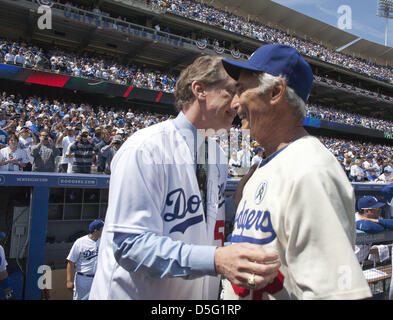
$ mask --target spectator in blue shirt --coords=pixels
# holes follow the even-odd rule
[[[372,182],[378,179],[378,176],[375,169],[373,168],[372,168],[367,171],[367,180],[370,182]]]
[[[37,120],[33,123],[32,124],[30,128],[33,133],[39,133],[43,128],[43,123],[42,119],[43,120],[41,116],[39,116],[35,119]]]
[[[393,230],[393,219],[385,219],[380,216],[381,208],[385,206],[385,203],[379,202],[375,197],[371,196],[364,196],[358,200],[357,205],[358,211],[356,214],[356,228],[367,233],[371,233],[373,234],[381,232],[385,230]]]

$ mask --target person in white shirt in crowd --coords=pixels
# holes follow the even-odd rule
[[[14,64],[17,65],[22,66],[24,65],[26,60],[24,56],[23,51],[21,48],[18,53],[15,57],[14,60]]]
[[[347,175],[348,177],[350,173],[350,169],[352,161],[353,156],[351,152],[348,152],[344,154],[343,165],[344,168]]]
[[[71,126],[66,126],[66,131],[65,135],[64,133],[60,135],[57,141],[58,144],[62,144],[62,157],[60,163],[60,172],[67,173],[71,172],[71,170],[73,162],[73,158],[67,157],[66,156],[67,151],[69,146],[75,141],[75,134],[74,130]]]
[[[385,167],[384,171],[383,172],[375,181],[375,182],[389,184],[389,183],[393,183],[393,178],[392,169],[388,168],[390,167]]]
[[[34,159],[31,154],[31,147],[38,142],[37,138],[36,137],[27,126],[23,126],[18,134],[19,143],[19,147],[26,152],[27,157],[29,160],[24,169],[24,171],[31,171]]]
[[[374,170],[375,172],[376,167],[375,165],[376,163],[373,155],[370,154],[366,156],[366,160],[363,163],[363,167],[365,170],[366,175],[370,173],[371,170]]]
[[[374,165],[375,171],[377,176],[380,176],[383,172],[383,158],[380,156],[378,156],[376,161]]]
[[[386,166],[393,170],[393,160],[392,158],[389,162],[388,160],[388,165]]]
[[[11,51],[6,53],[4,57],[5,63],[8,64],[14,64],[15,56],[15,52],[16,54],[15,50],[13,50]]]
[[[18,142],[18,138],[14,133],[10,133],[7,138],[8,147],[0,149],[0,171],[22,171],[23,168],[29,160],[25,151],[19,148]]]
[[[251,165],[251,154],[250,147],[246,141],[243,141],[242,143],[242,147],[240,151],[238,151],[237,156],[238,160],[240,161],[241,167],[245,168],[249,168]]]
[[[76,77],[80,77],[81,75],[81,69],[79,65],[80,64],[76,64],[74,68],[72,70],[74,76]]]
[[[350,172],[349,179],[353,182],[363,182],[365,178],[365,172],[362,166],[362,160],[360,159],[356,159],[353,163],[350,168]]]
[[[25,119],[21,118],[20,118],[18,122],[18,125],[16,129],[15,133],[18,135],[23,127],[26,126],[25,121]]]
[[[237,176],[239,174],[238,170],[241,166],[240,161],[238,161],[237,156],[237,152],[233,152],[231,157],[228,163],[228,166],[229,174],[233,176]]]

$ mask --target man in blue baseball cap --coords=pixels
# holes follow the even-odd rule
[[[393,219],[385,219],[381,217],[381,209],[387,204],[383,202],[379,202],[377,198],[368,195],[360,198],[357,202],[357,210],[358,210],[355,214],[356,225],[356,229],[370,234],[374,234],[379,233],[385,230],[393,230]],[[373,244],[371,242],[366,244],[357,244],[355,247],[355,253],[361,266],[363,265],[364,261],[368,258],[370,250]],[[393,291],[390,289],[390,300],[393,296]]]
[[[66,285],[69,290],[73,290],[73,300],[86,300],[88,297],[96,270],[97,266],[98,251],[101,237],[104,225],[104,221],[97,219],[89,224],[89,234],[77,239],[73,245],[67,258],[67,281]],[[73,276],[75,280],[72,280]]]
[[[376,197],[370,196],[364,196],[357,201],[357,207],[358,211],[356,214],[356,229],[369,233],[378,233],[384,231],[385,229],[389,230],[393,230],[393,219],[385,219],[380,216],[381,210],[386,204],[386,203],[378,201]]]
[[[257,49],[246,62],[223,60],[223,65],[228,74],[237,81],[236,85],[239,102],[237,113],[242,122],[242,129],[250,129],[250,135],[264,148],[266,157],[259,165],[247,182],[242,193],[235,192],[234,201],[238,204],[231,242],[249,242],[259,244],[273,252],[277,252],[280,258],[281,266],[277,275],[271,284],[261,290],[244,290],[226,281],[224,290],[224,299],[360,299],[372,296],[371,292],[353,250],[356,236],[354,219],[355,205],[354,191],[342,167],[333,154],[315,137],[309,135],[302,125],[306,112],[306,105],[312,89],[313,75],[311,68],[298,51],[290,46],[275,44],[268,44]],[[344,265],[351,269],[351,288],[338,288],[340,272],[332,272]],[[250,275],[248,281],[251,289],[254,283],[254,275]],[[258,218],[253,217],[258,212]]]

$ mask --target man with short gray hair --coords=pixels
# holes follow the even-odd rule
[[[355,235],[355,200],[354,191],[343,169],[332,153],[328,151],[318,139],[308,134],[302,125],[306,110],[306,104],[311,92],[313,77],[311,68],[296,49],[284,45],[270,44],[258,48],[247,62],[223,60],[223,64],[226,70],[237,82],[237,93],[239,97],[239,106],[237,112],[242,122],[243,127],[250,128],[251,138],[255,139],[265,150],[266,158],[260,164],[245,185],[242,193],[236,192],[234,201],[239,201],[231,241],[235,243],[249,242],[261,245],[265,250],[278,253],[281,264],[278,274],[272,283],[261,289],[244,289],[227,282],[224,288],[224,298],[232,299],[359,299],[371,296],[370,290],[354,253]],[[347,274],[347,282],[343,284],[343,272]],[[248,283],[253,284],[253,274]]]
[[[365,178],[365,172],[362,166],[363,161],[361,160],[363,159],[356,159],[350,167],[350,172],[349,177],[350,181],[355,182],[363,182]]]

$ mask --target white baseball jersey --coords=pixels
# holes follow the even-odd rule
[[[71,249],[67,259],[75,264],[76,272],[81,272],[85,274],[95,274],[97,262],[98,250],[100,243],[100,239],[96,240],[92,240],[89,236],[90,235],[86,235],[76,240]]]
[[[5,271],[8,264],[7,263],[5,256],[4,250],[2,246],[0,244],[0,272]]]
[[[262,245],[268,250],[277,252],[281,263],[279,273],[272,283],[260,290],[241,289],[233,286],[227,281],[224,287],[224,299],[358,299],[372,296],[354,252],[354,247],[356,234],[354,217],[355,207],[354,191],[338,161],[315,137],[306,136],[293,142],[276,154],[269,162],[257,169],[245,186],[242,199],[238,206],[231,242],[248,242]]]
[[[76,274],[74,280],[74,288],[73,299],[78,300],[83,299],[90,291],[93,279],[92,275],[94,275],[96,271],[98,254],[100,243],[100,239],[96,240],[97,241],[93,240],[87,235],[76,240],[71,249],[67,259],[75,264]],[[77,273],[84,273],[82,275]]]
[[[170,119],[169,120],[136,132],[126,141],[115,155],[111,164],[111,175],[109,191],[109,200],[98,260],[98,266],[89,299],[145,299],[149,300],[202,299],[218,299],[219,277],[207,276],[189,280],[178,277],[174,278],[154,279],[141,271],[131,273],[119,266],[114,257],[113,236],[115,232],[134,234],[151,232],[190,244],[201,245],[224,245],[224,228],[225,206],[224,193],[227,174],[227,164],[225,155],[217,143],[209,138],[209,162],[207,192],[207,220],[205,217],[195,172],[194,157],[184,138]],[[213,159],[215,155],[220,158]]]

